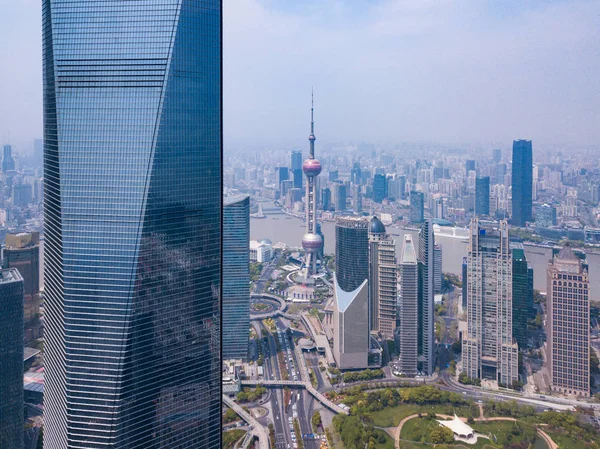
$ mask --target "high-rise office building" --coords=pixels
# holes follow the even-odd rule
[[[513,328],[513,335],[517,342],[519,347],[523,348],[527,346],[528,333],[527,326],[527,322],[532,316],[534,311],[533,304],[533,269],[528,262],[523,247],[521,243],[511,244],[512,248],[512,306]]]
[[[362,184],[361,173],[361,168],[359,163],[355,162],[352,169],[351,170],[351,182],[356,185],[360,185]]]
[[[443,257],[442,256],[442,246],[439,244],[435,244],[434,249],[434,293],[437,294],[441,293],[443,277],[442,264]]]
[[[467,260],[468,262],[468,257],[463,257],[461,269],[462,276],[461,277],[462,288],[461,289],[461,303],[463,311],[466,311],[467,307],[467,303],[468,293],[467,284],[468,270],[467,272],[468,265]]]
[[[2,170],[3,173],[6,173],[11,170],[15,170],[15,162],[12,153],[12,146],[10,145],[4,145],[3,147]]]
[[[322,210],[326,211],[331,209],[331,192],[330,188],[326,187],[322,189],[321,194],[321,200]]]
[[[476,177],[475,202],[475,215],[489,215],[490,207],[490,177]]]
[[[35,324],[30,321],[39,315],[40,297],[40,283],[39,274],[40,266],[39,243],[39,232],[31,232],[33,233],[7,234],[3,251],[3,268],[7,269],[14,268],[18,270],[23,280],[24,307],[23,314],[26,330],[25,339],[39,338],[39,325],[36,320]]]
[[[495,166],[495,180],[494,184],[497,184],[502,185],[505,183],[505,179],[507,172],[507,168],[506,164],[502,163],[500,163]]]
[[[483,222],[473,218],[470,227],[470,239],[467,259],[467,331],[463,336],[462,353],[463,371],[471,378],[489,379],[510,387],[518,378],[518,346],[513,337],[512,322],[512,259],[509,243],[508,223],[504,221],[498,222]]]
[[[476,164],[475,160],[466,160],[465,165],[465,170],[467,175],[468,175],[470,171],[476,171]]]
[[[337,170],[329,170],[328,175],[328,181],[332,182],[337,180],[339,176],[339,171]]]
[[[352,207],[354,212],[359,214],[361,213],[363,209],[362,204],[362,197],[361,186],[357,185],[354,185],[352,189]]]
[[[492,156],[493,162],[498,163],[500,163],[502,159],[502,150],[500,149],[493,149],[492,152]]]
[[[303,177],[302,166],[303,163],[302,158],[302,151],[291,151],[291,165],[292,179],[294,184],[294,188],[302,188],[302,181]]]
[[[32,185],[20,182],[13,185],[12,200],[13,198],[13,205],[19,207],[25,207],[33,201],[33,195]]]
[[[276,167],[275,172],[275,185],[276,189],[281,189],[281,183],[289,179],[289,172],[288,167]]]
[[[398,198],[396,199],[405,199],[406,195],[406,175],[402,175],[397,178]]]
[[[23,449],[24,423],[23,361],[23,280],[17,269],[0,270],[0,448]]]
[[[248,354],[249,336],[250,279],[249,266],[250,201],[248,196],[225,197],[223,211],[223,269],[222,302],[222,354],[224,359],[247,359]]]
[[[397,267],[395,242],[386,232],[385,225],[376,217],[372,217],[369,226],[369,277],[370,327],[371,331],[379,332],[384,338],[389,340],[393,339],[393,332],[396,325],[397,313]]]
[[[368,313],[369,305],[368,280],[364,279],[360,282],[357,288],[352,291],[344,291],[339,284],[336,273],[334,273],[333,281],[334,287],[333,334],[333,353],[338,369],[363,369],[368,367],[369,361],[370,338]]]
[[[222,11],[221,0],[145,1],[131,0],[83,1],[43,0],[43,15],[45,230],[45,335],[44,446],[51,449],[152,448],[221,448],[221,383],[220,330],[222,183]]]
[[[404,236],[403,251],[399,267],[400,273],[400,296],[398,312],[398,321],[399,327],[396,331],[399,337],[399,369],[401,373],[412,378],[418,374],[418,344],[419,290],[419,270],[416,249],[412,240],[412,236],[408,234]]]
[[[527,222],[532,220],[532,197],[533,193],[532,189],[533,175],[532,148],[532,142],[527,140],[517,140],[513,142],[512,161],[512,217],[511,224],[518,226],[525,226]]]
[[[335,184],[335,212],[342,212],[346,210],[347,198],[347,192],[345,184]]]
[[[369,275],[368,265],[369,255],[369,240],[368,236],[369,220],[367,217],[338,217],[336,220],[336,243],[335,247],[336,255],[335,263],[336,269],[336,278],[342,291],[351,292],[356,290]]]
[[[388,196],[387,191],[387,181],[385,175],[381,174],[375,174],[373,180],[373,201],[380,203]]]
[[[434,263],[434,251],[435,243],[433,227],[431,220],[426,220],[423,223],[419,232],[418,247],[419,284],[418,301],[418,363],[419,371],[427,375],[433,374],[434,368],[434,332],[435,328],[434,309],[434,278],[435,274]]]
[[[587,265],[581,261],[569,246],[565,246],[550,262],[547,271],[547,366],[549,367],[552,390],[561,394],[575,396],[590,397],[590,285]]]
[[[411,223],[422,223],[424,219],[424,196],[423,192],[411,191],[410,194],[410,206],[409,219]]]

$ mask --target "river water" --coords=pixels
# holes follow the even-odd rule
[[[251,239],[255,240],[267,238],[274,243],[282,242],[292,247],[300,247],[302,237],[305,231],[305,224],[303,220],[280,213],[273,215],[268,215],[263,219],[251,219],[250,226]],[[461,275],[462,267],[462,260],[467,254],[468,241],[458,238],[445,235],[436,234],[436,242],[443,246],[442,263],[442,268],[444,272]],[[534,270],[534,288],[543,292],[546,292],[546,269],[552,253],[552,249],[525,245],[525,252],[528,260]],[[587,260],[589,265],[591,288],[591,300],[600,302],[600,254],[588,254]],[[325,254],[331,254],[335,252],[335,222],[322,222],[321,226],[325,241]],[[388,231],[396,241],[397,255],[401,256],[403,235],[409,233],[413,235],[413,239],[416,243],[418,232],[396,228],[388,227]],[[265,208],[266,213],[273,213],[275,210]]]

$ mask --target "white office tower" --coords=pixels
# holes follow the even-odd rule
[[[513,338],[512,319],[512,259],[509,244],[509,231],[507,221],[487,222],[473,218],[470,227],[470,240],[467,261],[467,332],[463,339],[462,354],[463,371],[471,378],[489,379],[496,381],[505,386],[509,386],[518,379],[518,346]]]
[[[550,262],[547,271],[547,362],[550,372],[552,390],[560,394],[582,397],[590,397],[590,311],[588,266],[580,260],[569,246],[565,246]]]
[[[363,369],[368,367],[368,360],[370,345],[370,338],[368,314],[369,302],[368,282],[366,278],[355,291],[345,292],[340,286],[337,280],[337,272],[333,276],[334,286],[334,300],[333,323],[334,330],[333,341],[333,352],[338,368],[343,369]]]
[[[370,329],[381,334],[384,339],[393,340],[393,331],[396,326],[397,310],[397,267],[395,241],[386,233],[385,225],[376,217],[372,217],[369,226],[369,275]]]
[[[400,298],[398,311],[399,315],[399,327],[396,332],[399,338],[399,370],[402,374],[411,377],[418,375],[417,365],[418,353],[418,297],[419,285],[418,264],[416,250],[411,235],[405,235],[404,240],[403,251],[399,267],[400,271]]]

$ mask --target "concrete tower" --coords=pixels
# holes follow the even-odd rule
[[[317,273],[317,259],[323,260],[323,238],[317,233],[316,212],[315,183],[315,179],[321,172],[322,168],[320,163],[314,156],[314,145],[316,138],[314,134],[314,98],[311,94],[311,127],[311,132],[309,136],[310,149],[309,158],[303,163],[303,171],[307,178],[306,189],[306,232],[302,240],[302,245],[305,251],[305,255],[303,275],[306,280]]]

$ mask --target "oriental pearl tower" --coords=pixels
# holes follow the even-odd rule
[[[310,150],[309,157],[303,164],[303,171],[307,178],[306,189],[306,232],[302,240],[302,245],[305,251],[305,256],[303,270],[303,276],[306,281],[317,273],[317,258],[322,260],[323,248],[323,239],[317,232],[315,192],[315,179],[321,172],[322,167],[320,163],[314,156],[314,146],[316,138],[314,134],[314,95],[311,93],[311,131],[309,136]]]

